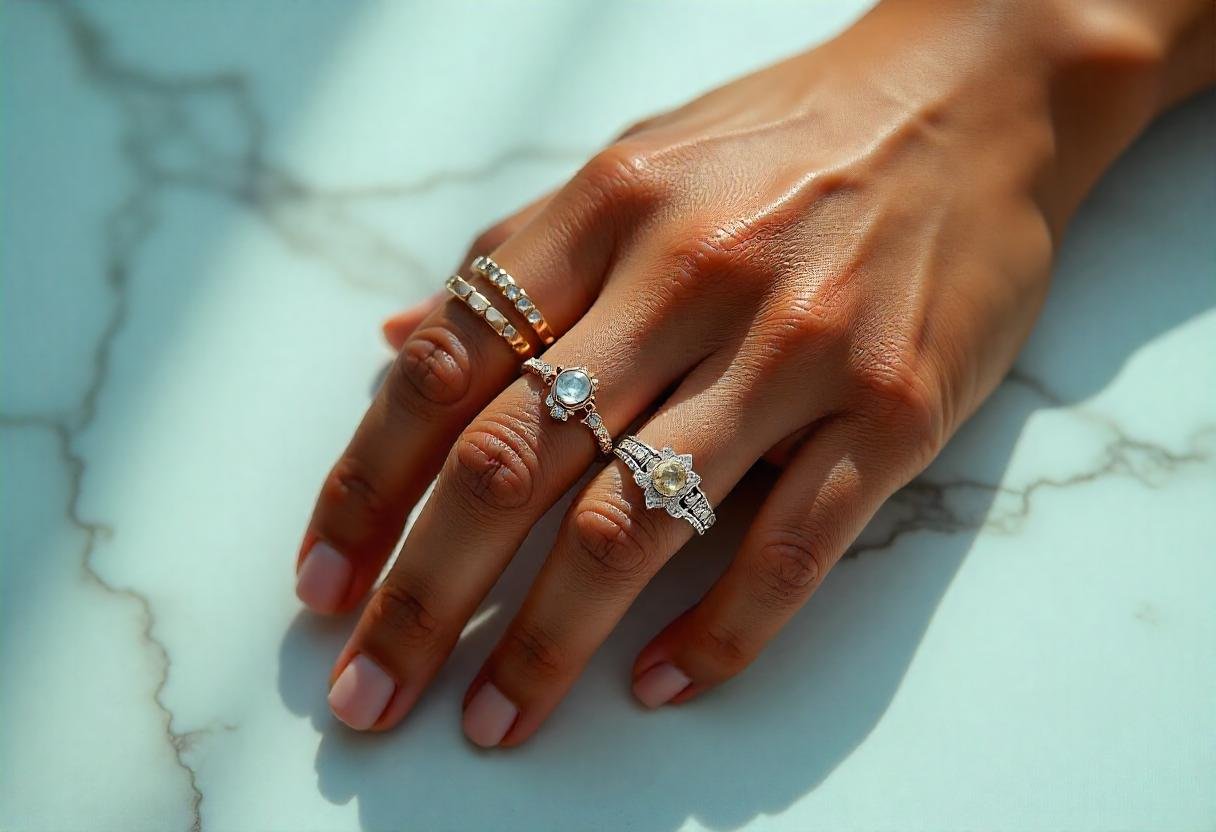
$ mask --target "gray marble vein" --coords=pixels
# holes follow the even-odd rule
[[[344,209],[354,201],[414,198],[454,183],[474,183],[512,163],[569,162],[581,153],[536,147],[513,148],[472,169],[437,170],[413,182],[327,189],[314,186],[268,161],[264,148],[265,127],[247,79],[236,70],[195,77],[179,77],[163,74],[116,59],[110,41],[81,5],[58,2],[45,4],[59,17],[87,83],[122,115],[122,156],[131,175],[131,188],[103,220],[103,252],[100,264],[111,300],[104,328],[91,353],[89,382],[71,413],[40,414],[0,411],[0,427],[45,430],[54,435],[71,486],[64,521],[84,534],[85,544],[79,556],[85,576],[101,591],[135,604],[140,612],[142,645],[154,654],[160,668],[150,699],[160,714],[167,742],[188,781],[192,830],[200,830],[203,795],[195,770],[183,754],[214,729],[176,730],[174,715],[162,696],[173,666],[168,648],[156,637],[156,617],[152,604],[142,592],[107,581],[91,562],[98,538],[116,533],[108,524],[83,517],[79,504],[88,462],[75,448],[76,437],[94,423],[105,384],[110,376],[112,348],[128,317],[128,281],[143,246],[156,229],[159,200],[167,189],[193,189],[214,193],[248,209],[291,246],[327,262],[335,274],[357,288],[384,291],[403,285],[400,279],[425,276],[425,269],[407,247],[363,224]],[[235,128],[231,147],[217,146],[198,126],[194,109],[218,107],[230,110]]]

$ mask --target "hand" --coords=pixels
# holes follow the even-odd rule
[[[484,235],[470,254],[491,253],[533,297],[559,338],[544,355],[550,364],[590,367],[599,378],[597,408],[613,436],[653,409],[637,433],[646,443],[690,454],[714,505],[767,453],[785,466],[731,564],[710,591],[644,648],[633,666],[634,692],[648,706],[687,701],[740,672],[813,593],[880,503],[922,469],[1007,372],[1043,301],[1055,241],[1083,193],[1133,133],[1175,93],[1148,95],[1162,52],[1129,23],[1026,4],[885,3],[834,42],[723,87],[673,112],[643,122],[590,161],[569,184]],[[534,524],[595,460],[596,445],[583,426],[551,419],[537,378],[519,375],[519,357],[461,303],[440,296],[385,328],[402,348],[383,387],[322,490],[300,553],[299,595],[318,612],[349,611],[367,595],[428,483],[439,476],[387,579],[375,592],[334,668],[330,703],[339,717],[360,730],[390,728],[409,711],[452,649],[463,627]],[[688,524],[646,508],[629,471],[614,459],[576,496],[535,585],[465,696],[464,731],[479,745],[517,745],[538,728],[646,583],[694,532]],[[1113,64],[1103,95],[1088,94],[1077,120],[1076,81]]]

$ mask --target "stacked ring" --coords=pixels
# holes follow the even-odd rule
[[[525,318],[541,340],[542,344],[547,346],[554,342],[555,336],[540,311],[524,289],[518,285],[513,277],[504,269],[487,256],[478,256],[472,262],[472,269],[483,276],[503,294]]]
[[[602,453],[606,455],[613,453],[613,441],[595,407],[594,398],[598,380],[584,367],[563,368],[554,366],[536,358],[529,358],[523,364],[522,370],[537,376],[550,388],[544,401],[549,408],[551,417],[560,421],[567,421],[572,413],[583,411],[582,421],[592,432]]]
[[[613,451],[633,472],[635,482],[644,489],[645,506],[649,509],[662,507],[672,517],[686,520],[700,536],[714,524],[716,517],[708,498],[699,487],[700,477],[693,471],[691,454],[677,454],[668,446],[658,451],[635,436],[624,436]]]
[[[503,337],[517,354],[526,355],[531,352],[531,344],[507,319],[503,313],[493,306],[487,298],[460,276],[454,275],[446,281],[445,285],[449,292],[462,301],[491,327],[496,332]]]

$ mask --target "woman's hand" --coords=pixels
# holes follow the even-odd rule
[[[692,454],[703,490],[716,505],[762,455],[782,460],[784,470],[730,566],[699,604],[681,614],[640,653],[633,668],[634,692],[647,706],[686,701],[740,672],[815,590],[882,501],[922,469],[1008,370],[1043,301],[1054,243],[1071,211],[1106,164],[1166,100],[1187,91],[1158,85],[1166,42],[1127,8],[1094,16],[1077,4],[886,3],[836,40],[640,124],[589,162],[568,185],[483,236],[471,253],[493,255],[533,297],[559,337],[543,356],[551,364],[588,367],[598,375],[597,409],[614,437],[649,412],[637,434],[650,445]],[[330,701],[336,715],[355,728],[387,729],[409,712],[451,650],[467,621],[535,523],[595,460],[596,444],[582,425],[552,420],[537,378],[519,375],[520,358],[463,304],[437,298],[386,327],[402,348],[382,389],[322,490],[300,553],[299,595],[318,612],[349,611],[368,593],[401,533],[406,516],[437,472],[439,477],[391,572],[372,597],[335,667]],[[537,729],[650,578],[693,535],[691,525],[646,507],[625,465],[613,459],[575,498],[535,585],[465,696],[464,731],[480,746],[518,745]]]

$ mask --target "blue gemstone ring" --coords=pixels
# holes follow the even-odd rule
[[[601,452],[606,455],[611,454],[613,449],[613,441],[595,407],[594,399],[598,381],[586,367],[566,368],[555,366],[536,358],[530,358],[522,364],[522,371],[536,375],[549,389],[544,401],[552,418],[565,422],[573,415],[582,414],[581,422],[588,427],[594,436]]]

